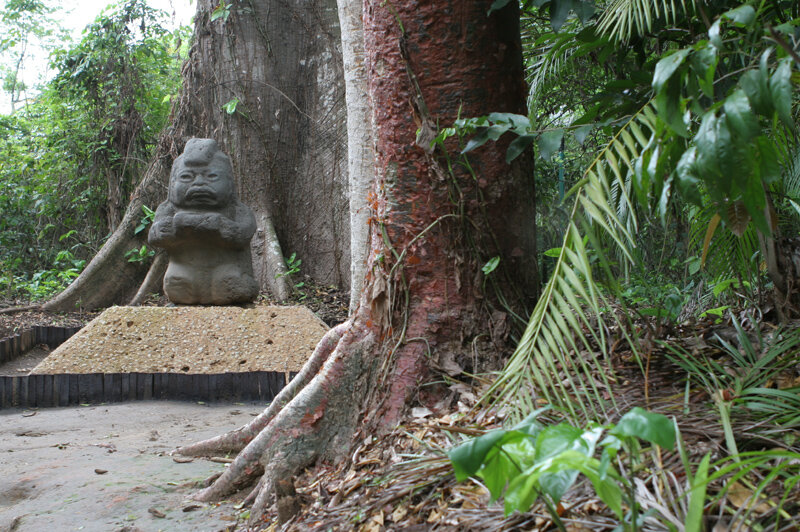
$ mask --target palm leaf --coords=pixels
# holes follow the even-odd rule
[[[610,242],[625,262],[632,263],[636,223],[629,193],[628,176],[633,170],[632,164],[651,143],[650,139],[656,134],[655,115],[649,104],[628,121],[597,156],[579,181],[568,193],[574,200],[556,265],[514,354],[489,392],[495,393],[498,401],[509,406],[518,418],[538,401],[544,401],[560,409],[573,421],[596,420],[607,421],[609,400],[614,407],[613,375],[608,359],[607,327],[618,320],[612,312],[609,318],[604,311],[611,306],[605,292],[615,290],[613,282],[601,286],[596,276],[601,274],[606,281],[614,280],[611,265],[600,240]],[[626,220],[621,220],[618,214],[620,204],[625,206]],[[628,134],[634,126],[638,135]]]
[[[686,0],[612,0],[604,10],[597,24],[599,33],[608,36],[616,41],[629,41],[632,35],[643,36],[650,32],[655,20],[662,19],[667,23],[676,23],[679,16],[687,12]],[[689,0],[689,3],[693,8],[696,0]]]
[[[689,243],[690,253],[703,258],[703,267],[716,282],[722,281],[733,278],[741,278],[751,282],[751,286],[755,286],[755,277],[758,273],[758,267],[753,265],[754,258],[758,258],[759,245],[757,233],[752,224],[748,224],[739,237],[726,227],[720,227],[715,217],[716,207],[709,201],[705,207],[697,210],[690,216]]]

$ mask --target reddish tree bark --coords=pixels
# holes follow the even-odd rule
[[[471,170],[460,164],[447,165],[459,156],[455,140],[446,153],[429,145],[439,127],[451,126],[457,116],[479,116],[494,111],[523,113],[525,96],[516,3],[487,17],[492,0],[428,2],[365,0],[364,33],[370,98],[373,107],[376,145],[376,178],[372,194],[371,251],[359,308],[348,323],[332,332],[301,374],[304,380],[314,364],[322,367],[308,385],[281,398],[282,410],[261,416],[263,424],[256,436],[252,426],[215,441],[229,451],[233,443],[246,446],[225,474],[197,497],[206,500],[220,497],[263,468],[264,473],[253,495],[255,503],[252,515],[258,516],[273,492],[273,480],[290,475],[318,459],[337,459],[346,455],[355,434],[380,431],[395,425],[412,399],[432,407],[438,396],[420,388],[436,368],[456,373],[458,366],[474,370],[476,348],[492,330],[505,328],[502,309],[492,293],[486,293],[481,267],[490,257],[500,256],[507,278],[522,289],[517,304],[536,288],[534,262],[523,264],[521,257],[533,257],[533,180],[505,163],[505,144],[492,142],[471,154]],[[214,450],[215,442],[203,442],[178,450],[187,454]]]

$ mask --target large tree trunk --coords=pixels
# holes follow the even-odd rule
[[[259,226],[252,243],[255,275],[262,289],[283,300],[289,295],[285,277],[277,280],[275,275],[285,271],[281,248],[302,260],[302,271],[320,283],[349,287],[350,238],[347,187],[345,101],[336,0],[253,0],[231,3],[229,16],[210,21],[212,11],[220,4],[215,0],[198,0],[193,47],[183,71],[183,88],[169,127],[164,134],[150,167],[116,231],[80,277],[67,290],[45,305],[51,310],[73,310],[77,304],[87,309],[129,302],[148,269],[140,264],[128,262],[124,253],[143,244],[146,231],[134,236],[143,204],[153,208],[165,198],[170,165],[190,136],[214,138],[232,159],[240,198],[253,209]]]
[[[369,92],[374,115],[376,150],[376,174],[371,195],[370,256],[359,308],[348,323],[330,331],[307,365],[278,401],[246,427],[213,440],[178,449],[185,454],[209,453],[216,449],[241,450],[233,464],[209,487],[196,495],[201,500],[217,499],[264,471],[251,497],[255,502],[251,515],[258,517],[271,497],[275,479],[289,477],[317,459],[342,459],[359,430],[369,434],[394,426],[412,399],[436,401],[436,387],[419,388],[437,368],[456,374],[460,369],[479,370],[489,363],[485,353],[498,351],[489,339],[507,325],[494,293],[482,291],[486,284],[480,268],[490,258],[498,255],[509,279],[532,292],[536,288],[525,283],[534,264],[530,234],[533,227],[532,180],[504,163],[505,144],[489,144],[471,154],[471,170],[455,163],[449,173],[446,158],[458,159],[458,146],[430,147],[437,125],[448,126],[459,116],[475,116],[493,111],[524,112],[524,89],[516,2],[487,18],[492,0],[428,2],[365,0],[364,33]]]

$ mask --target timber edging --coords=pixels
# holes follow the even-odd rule
[[[39,374],[20,376],[0,376],[0,408],[25,407],[53,407],[141,400],[230,401],[271,401],[286,384],[286,373],[271,371],[214,374],[146,373]],[[37,345],[46,343],[51,349],[57,347],[77,332],[82,327],[61,327],[37,326],[0,341],[0,364],[11,361]]]
[[[53,407],[141,400],[228,401],[271,401],[285,385],[285,374],[281,372],[265,371],[217,374],[147,373],[40,374],[23,376],[0,376],[0,408],[23,407]]]
[[[78,332],[82,327],[33,326],[33,328],[22,331],[12,336],[0,339],[0,364],[12,361],[26,352],[35,346],[41,344],[46,344],[49,348],[53,349],[59,346],[72,336]]]

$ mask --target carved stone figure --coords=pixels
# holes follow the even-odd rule
[[[158,206],[148,239],[152,246],[164,248],[169,254],[169,264],[164,277],[164,290],[170,301],[180,304],[222,305],[253,301],[258,293],[258,286],[254,279],[250,246],[250,241],[256,229],[255,218],[252,211],[238,199],[234,185],[231,161],[212,139],[191,138],[187,143],[183,153],[174,161],[171,172],[167,200]]]

